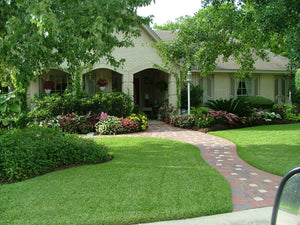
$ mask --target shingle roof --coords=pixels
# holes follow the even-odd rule
[[[169,41],[173,40],[176,36],[175,34],[167,30],[154,30],[154,31],[162,40]]]
[[[279,55],[275,55],[274,53],[270,52],[268,53],[269,61],[264,61],[260,58],[258,58],[254,65],[255,69],[256,67],[256,72],[273,73],[285,73],[287,70],[287,65],[289,61],[288,57],[284,57]],[[233,60],[229,60],[228,62],[222,62],[222,56],[221,56],[217,59],[216,63],[216,67],[215,71],[218,72],[224,72],[229,71],[234,72],[238,70],[239,69],[239,65],[234,62]],[[155,33],[159,36],[161,40],[171,41],[172,40],[176,37],[176,34],[171,32],[172,31],[164,30],[154,30]]]
[[[268,52],[268,56],[269,60],[265,61],[258,57],[257,61],[255,62],[254,67],[256,68],[256,72],[263,72],[268,73],[266,72],[273,73],[285,73],[287,70],[287,64],[289,63],[289,59],[286,57],[282,57],[284,56],[277,55],[271,52]],[[216,62],[216,67],[215,71],[218,72],[228,71],[230,70],[234,71],[238,70],[240,66],[233,61],[234,60],[230,60],[227,62],[222,62],[222,57],[219,57]]]

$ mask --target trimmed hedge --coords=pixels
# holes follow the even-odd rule
[[[33,99],[32,98],[33,109],[30,113],[32,119],[39,121],[50,119],[59,115],[64,115],[72,113],[79,115],[88,115],[86,114],[98,115],[102,112],[106,112],[108,114],[112,116],[121,117],[125,117],[129,116],[132,111],[133,107],[132,100],[130,96],[124,93],[120,92],[116,92],[102,93],[102,92],[92,96],[85,94],[78,95],[66,94],[62,96],[55,94],[48,96],[43,95],[37,96]]]
[[[80,138],[74,135],[64,133],[57,129],[37,127],[33,127],[22,130],[15,130],[3,133],[0,137],[0,183],[11,182],[24,180],[53,170],[61,167],[76,164],[93,164],[108,160],[109,158],[106,147],[102,145],[96,144],[93,140]]]
[[[245,97],[241,97],[243,100],[249,103],[251,107],[259,109],[272,109],[274,102],[270,99],[260,96],[249,96]]]

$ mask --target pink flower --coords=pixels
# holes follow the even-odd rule
[[[104,121],[104,119],[105,121],[107,117],[107,113],[101,112],[100,118]]]

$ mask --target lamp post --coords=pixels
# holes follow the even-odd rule
[[[190,84],[192,80],[192,75],[190,70],[189,72],[188,70],[186,79],[187,83],[187,89],[188,103],[188,115],[190,115]]]

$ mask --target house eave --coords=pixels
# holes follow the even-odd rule
[[[289,73],[285,70],[255,70],[254,73],[257,74],[286,74]],[[223,69],[216,69],[218,70],[214,70],[213,73],[237,73],[238,70],[234,69],[227,69],[221,70]],[[200,71],[195,69],[193,69],[192,72],[196,73],[200,73]]]
[[[143,27],[154,40],[155,41],[157,42],[161,40],[161,39],[156,32],[155,32],[147,25],[142,25]]]

